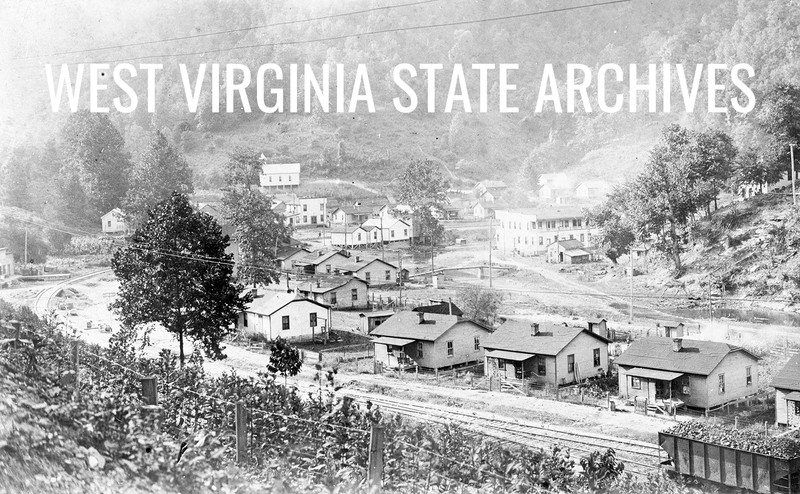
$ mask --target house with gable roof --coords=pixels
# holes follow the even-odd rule
[[[648,337],[632,342],[625,352],[617,359],[620,396],[627,398],[647,398],[650,403],[679,400],[687,406],[707,410],[756,393],[758,389],[758,358],[743,348],[726,343],[679,338]]]
[[[240,333],[252,335],[261,335],[272,341],[278,337],[290,340],[307,340],[323,334],[329,326],[330,317],[330,306],[319,301],[312,300],[292,292],[259,292],[244,312],[240,313],[237,320],[236,327]]]
[[[369,283],[359,278],[351,276],[340,276],[332,275],[319,277],[298,287],[298,292],[308,298],[331,306],[337,309],[364,309],[369,307]]]
[[[778,373],[773,379],[770,385],[776,389],[776,424],[794,427],[800,427],[800,353],[791,358],[788,362]]]
[[[551,263],[566,264],[581,264],[590,262],[592,259],[592,254],[586,250],[582,242],[578,240],[573,239],[569,240],[558,240],[552,243],[547,246],[547,262]]]
[[[521,382],[524,378],[527,382],[557,386],[580,382],[587,378],[608,372],[608,339],[585,328],[566,326],[562,324],[542,323],[509,319],[484,341],[485,357],[485,374],[506,381]]]
[[[401,311],[388,318],[372,331],[375,353],[375,361],[387,367],[417,367],[425,369],[442,370],[480,362],[483,357],[482,341],[490,335],[490,329],[480,324],[456,315],[408,311]]]

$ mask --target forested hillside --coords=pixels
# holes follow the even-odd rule
[[[153,131],[162,130],[193,167],[195,189],[221,186],[221,165],[236,146],[247,145],[277,159],[291,158],[304,162],[304,173],[385,184],[412,157],[438,157],[462,178],[521,178],[520,185],[532,184],[541,172],[570,168],[596,149],[591,167],[602,170],[619,166],[614,156],[627,153],[624,136],[635,135],[636,146],[651,147],[662,124],[676,121],[689,127],[725,129],[740,145],[754,138],[749,115],[707,114],[703,103],[692,113],[557,113],[547,106],[537,114],[534,109],[544,63],[553,63],[561,85],[568,62],[588,65],[666,63],[751,63],[757,74],[749,84],[757,94],[778,82],[788,82],[798,70],[800,10],[798,1],[724,0],[654,2],[639,0],[568,11],[534,14],[583,4],[550,0],[468,2],[435,0],[388,4],[382,0],[323,2],[208,0],[201,3],[143,2],[132,13],[130,5],[109,3],[51,4],[52,13],[37,23],[19,23],[2,35],[16,42],[4,44],[2,56],[9,64],[1,79],[8,111],[0,125],[5,136],[0,158],[5,163],[22,154],[31,156],[62,151],[67,114],[51,112],[43,63],[109,62],[164,63],[158,74],[154,114],[142,103],[131,115],[113,111],[109,115],[134,163],[146,148]],[[264,114],[256,108],[254,112],[211,113],[211,97],[205,85],[197,114],[188,112],[178,63],[195,67],[200,63],[246,64],[254,73],[261,64],[344,64],[347,81],[352,81],[358,63],[368,66],[377,112],[333,113]],[[520,107],[519,113],[500,114],[492,104],[488,113],[428,113],[424,108],[424,81],[417,79],[422,100],[416,112],[402,115],[388,104],[400,91],[391,81],[391,68],[401,63],[443,63],[445,72],[454,63],[517,63],[512,80],[517,86],[508,105]],[[4,168],[4,182],[11,183],[20,171],[19,159]],[[449,87],[449,76],[436,81],[436,99],[442,102]],[[100,94],[106,105],[121,93],[117,87]],[[139,94],[146,94],[144,76],[130,81]],[[30,18],[31,13],[20,8],[9,13]],[[467,72],[468,82],[474,86],[477,73]],[[470,23],[466,21],[498,17],[505,19]],[[697,101],[707,100],[702,84]],[[419,26],[455,24],[421,30]],[[92,38],[79,36],[91,28]],[[254,101],[254,84],[247,91]],[[488,96],[497,98],[496,86]]]

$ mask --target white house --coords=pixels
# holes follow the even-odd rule
[[[497,248],[506,251],[519,253],[523,255],[538,255],[546,253],[547,246],[558,240],[578,240],[586,246],[592,246],[592,236],[596,234],[596,230],[590,227],[582,209],[574,206],[555,206],[530,208],[500,209],[495,211],[495,237]]]
[[[369,294],[367,282],[359,278],[351,276],[324,276],[298,287],[299,293],[309,298],[333,307],[337,309],[360,309],[369,307]]]
[[[6,250],[8,249],[4,248],[0,248],[0,279],[4,279],[14,275],[14,258],[12,254]]]
[[[408,278],[408,270],[404,269],[402,271],[395,265],[377,258],[367,260],[363,259],[359,256],[355,256],[355,260],[350,264],[336,268],[337,272],[344,275],[350,275],[355,276],[366,281],[370,286],[395,284],[398,280],[401,274],[404,280]]]
[[[582,181],[575,189],[575,196],[581,200],[594,199],[602,199],[611,189],[610,185],[606,182],[596,180]]]
[[[114,209],[103,215],[101,219],[102,232],[107,234],[124,233],[127,231],[127,226],[124,220],[122,211],[118,208],[114,208]]]
[[[293,340],[301,340],[310,339],[327,331],[331,320],[331,311],[329,306],[318,301],[308,299],[293,292],[269,292],[257,296],[249,305],[245,312],[239,314],[237,322],[237,330],[248,335],[262,335],[272,341],[278,337]]]
[[[287,223],[294,226],[321,226],[325,224],[327,220],[327,198],[317,197],[300,197],[295,194],[278,194],[273,197],[274,208],[283,205],[283,213],[287,220]]]
[[[372,227],[378,229],[377,239],[380,243],[381,237],[381,230],[383,233],[382,240],[385,242],[393,242],[409,240],[413,236],[413,231],[411,221],[393,217],[392,215],[386,214],[379,218],[372,218],[364,222],[361,226],[363,228]]]
[[[263,162],[261,173],[259,178],[261,188],[266,192],[295,189],[300,185],[300,163],[266,163],[267,159],[262,153],[259,159]]]

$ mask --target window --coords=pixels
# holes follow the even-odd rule
[[[523,379],[523,366],[522,362],[519,362],[514,364],[514,368],[515,378],[518,379]]]
[[[752,378],[751,367],[749,366],[747,367],[746,368],[746,385],[748,386],[752,385]]]
[[[111,227],[111,220],[108,220],[107,222],[107,226],[110,227]]]
[[[292,178],[290,174],[287,178],[288,178],[288,182],[291,182],[291,178]]]
[[[408,235],[408,229],[404,229],[404,237],[407,237]]]
[[[286,315],[287,316],[282,316],[282,329],[285,330],[289,330],[290,328],[290,316]]]
[[[583,242],[585,241],[585,236],[584,234],[580,234],[580,241]]]
[[[391,281],[391,272],[390,270],[386,270],[385,273],[385,280],[387,281]]]
[[[454,354],[453,341],[448,341],[447,344],[447,356],[450,357],[454,356]]]
[[[593,366],[597,367],[601,365],[600,349],[598,348],[597,348],[593,350]]]
[[[309,323],[310,327],[316,327],[317,325],[317,313],[314,312],[309,314]]]
[[[360,241],[361,241],[362,237],[361,239],[361,233],[358,233],[357,236],[357,240]]]
[[[800,401],[794,401],[794,414],[800,416]]]
[[[303,215],[303,223],[307,223],[307,215]]]
[[[269,177],[269,181],[270,183],[274,180],[271,179],[274,177],[270,176]]]
[[[367,281],[369,283],[371,280],[371,273],[369,272],[365,272],[365,281]]]
[[[497,361],[498,369],[503,370],[505,370],[505,360],[503,359],[497,359]]]
[[[544,241],[543,237],[540,236],[539,239],[539,245],[542,246],[544,242]]]
[[[336,305],[337,303],[337,293],[335,292],[331,292],[330,297],[330,302],[332,305]]]
[[[474,339],[474,350],[478,351],[479,349],[480,351],[480,340],[479,336],[475,336]]]
[[[725,392],[725,379],[724,374],[720,374],[718,375],[719,385],[719,394],[724,394]]]
[[[641,382],[640,378],[636,377],[631,377],[631,387],[634,389],[641,389]]]
[[[390,238],[394,238],[395,236],[395,232],[394,230],[390,230]]]
[[[325,268],[327,273],[331,273],[332,268],[331,264],[326,264],[326,266]]]
[[[418,358],[422,358],[423,356],[423,343],[420,341],[418,341],[417,344],[417,356]]]
[[[319,208],[320,211],[324,211],[325,207],[324,203],[320,203]]]
[[[546,362],[544,358],[539,358],[537,361],[537,371],[538,375],[543,376],[547,375],[546,374]]]
[[[248,327],[248,322],[247,313],[243,313],[243,327]]]
[[[567,356],[567,372],[570,373],[574,373],[575,363],[575,361],[574,354],[571,354]]]
[[[351,295],[352,301],[357,301],[358,299],[358,291],[356,288],[352,288],[354,289],[351,289]]]
[[[681,393],[685,395],[689,395],[690,393],[690,382],[688,377],[684,376],[681,380]]]
[[[278,176],[279,180],[279,182],[282,182],[282,176]]]

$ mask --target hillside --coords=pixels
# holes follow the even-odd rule
[[[762,300],[755,305],[781,310],[786,309],[800,301],[800,258],[797,254],[800,246],[800,215],[792,205],[791,190],[762,195],[747,201],[730,204],[715,212],[711,218],[700,221],[694,229],[692,237],[694,244],[683,256],[686,272],[678,281],[684,284],[687,292],[700,296],[707,293],[708,287],[713,295]],[[670,266],[665,264],[653,272],[647,283],[655,287],[674,283],[670,274]]]

